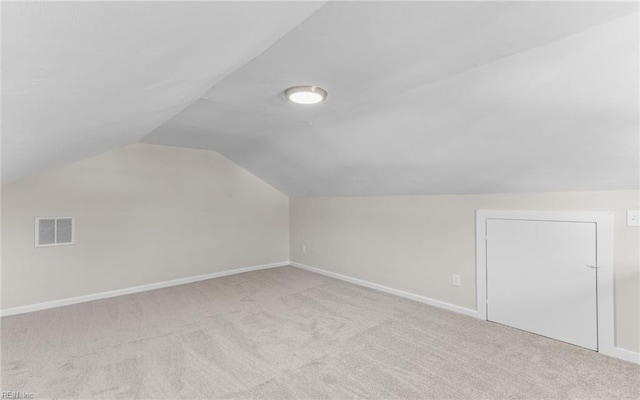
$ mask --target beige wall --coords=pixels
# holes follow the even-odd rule
[[[249,266],[288,260],[288,197],[215,152],[145,144],[134,144],[105,154],[2,186],[2,309],[20,306]],[[76,245],[34,249],[34,218],[39,216],[76,216]]]
[[[626,227],[626,209],[640,209],[639,191],[616,191],[612,192],[589,192],[518,194],[364,197],[291,198],[290,212],[291,260],[316,267],[469,308],[476,309],[475,277],[475,209],[559,210],[615,211],[615,233],[614,246],[615,268],[616,334],[617,346],[634,351],[640,351],[640,227]],[[461,274],[462,287],[452,286],[451,281],[453,273]],[[301,250],[306,245],[306,254]]]
[[[291,260],[465,307],[475,309],[475,209],[567,210],[615,211],[616,331],[618,347],[640,352],[640,228],[625,226],[625,210],[640,208],[639,191],[420,196],[292,198],[290,207],[286,196],[215,152],[144,144],[134,144],[121,149],[2,186],[2,309],[255,265]],[[76,216],[76,245],[34,249],[34,218],[40,216]],[[462,287],[450,285],[453,272],[462,275]]]

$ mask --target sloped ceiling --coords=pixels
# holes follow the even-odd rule
[[[8,145],[3,141],[3,165],[7,178],[19,177],[53,165],[78,159],[145,137],[144,142],[215,150],[292,196],[414,194],[631,189],[639,184],[638,4],[603,2],[332,2],[325,5],[304,3],[221,3],[207,4],[143,3],[112,8],[108,13],[60,11],[64,24],[53,22],[36,10],[6,26],[3,15],[3,61],[9,56],[9,97],[3,94],[3,117],[8,113]],[[329,90],[327,102],[313,107],[296,106],[285,101],[281,91],[296,84],[317,84]],[[9,35],[10,51],[5,53],[5,30]],[[16,26],[29,20],[30,28]],[[36,34],[38,41],[24,40]]]
[[[7,182],[59,165],[86,158],[139,140],[197,99],[220,80],[258,55],[322,6],[323,2],[2,2],[2,181]]]

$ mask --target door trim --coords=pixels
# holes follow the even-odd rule
[[[486,219],[500,219],[567,222],[590,222],[596,224],[597,281],[597,299],[598,352],[616,357],[615,338],[614,297],[613,231],[613,212],[563,211],[476,210],[476,291],[477,295],[476,306],[479,318],[487,321],[487,276],[486,253]]]

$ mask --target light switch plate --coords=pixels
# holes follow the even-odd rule
[[[628,210],[627,213],[627,226],[639,226],[640,228],[640,210]]]

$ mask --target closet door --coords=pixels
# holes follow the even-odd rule
[[[488,320],[531,332],[594,350],[598,349],[597,310],[596,223],[498,219],[487,219],[487,316]]]

